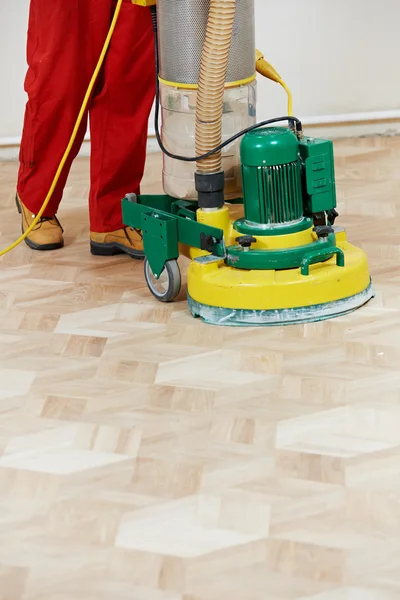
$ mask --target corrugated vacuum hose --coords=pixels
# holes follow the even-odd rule
[[[222,142],[222,118],[226,76],[229,66],[233,28],[237,10],[236,0],[210,0],[208,24],[206,31],[206,42],[203,47],[200,74],[200,85],[198,85],[196,105],[197,115],[197,133],[198,145],[194,156],[183,155],[172,152],[165,146],[160,130],[160,64],[171,48],[175,58],[177,51],[173,44],[169,29],[175,13],[171,8],[172,0],[161,0],[155,5],[150,7],[153,25],[156,72],[156,97],[154,119],[154,125],[157,142],[163,154],[174,160],[190,163],[197,163],[202,170],[206,166],[212,172],[221,168],[221,151],[251,131],[263,127],[281,122],[288,121],[299,135],[302,131],[302,125],[300,120],[291,114],[262,121],[243,129]],[[158,10],[162,7],[161,16],[165,16],[165,8],[168,16],[167,22],[164,26],[164,37],[160,36]],[[263,74],[270,78],[278,76],[269,64],[271,72],[267,72],[260,60],[258,66],[263,66]],[[179,73],[167,70],[168,81],[176,81]],[[183,56],[187,56],[187,48],[191,44],[185,44]],[[209,132],[214,123],[213,141]],[[176,3],[175,10],[179,12],[181,3]],[[187,83],[193,85],[190,72]],[[170,59],[168,62],[170,70],[174,62]],[[203,152],[197,148],[204,146],[207,149]],[[160,46],[164,53],[164,57],[160,56]],[[178,71],[183,68],[181,59]],[[208,0],[196,0],[202,4]],[[178,30],[183,36],[187,32]],[[260,53],[257,58],[264,58]],[[207,160],[218,157],[215,161]],[[181,4],[189,4],[187,0]],[[177,48],[182,52],[181,45]],[[174,34],[178,33],[174,28]],[[166,33],[168,25],[168,36]]]
[[[203,50],[200,70],[196,112],[196,154],[200,156],[219,146],[222,141],[222,125],[223,103],[226,75],[228,66],[236,7],[236,0],[210,0],[210,5],[205,42]],[[197,162],[198,173],[216,173],[221,171],[221,153],[220,151],[205,159]]]

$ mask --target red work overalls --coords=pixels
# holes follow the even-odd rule
[[[20,155],[20,167],[17,190],[22,201],[34,214],[38,212],[47,194],[69,140],[89,83],[107,35],[116,4],[115,0],[31,0],[27,50],[28,70],[25,82],[25,89],[28,95]],[[153,35],[149,9],[132,5],[131,0],[124,0],[119,19],[103,69],[75,144],[45,215],[52,217],[57,211],[72,162],[79,151],[85,135],[89,116],[91,144],[91,182],[89,198],[90,230],[98,232],[113,231],[122,227],[121,212],[121,200],[127,192],[138,192],[145,164],[148,120],[154,98],[155,82]]]

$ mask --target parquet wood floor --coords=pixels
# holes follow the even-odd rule
[[[75,164],[59,215],[66,230],[66,248],[50,254],[36,254],[23,245],[0,261],[0,600],[396,600],[400,599],[400,270],[400,138],[375,138],[336,142],[340,219],[353,241],[368,251],[377,297],[367,307],[347,317],[319,324],[265,330],[212,328],[190,318],[184,300],[164,307],[150,297],[142,275],[142,265],[124,257],[101,259],[89,255],[87,218],[88,164],[84,159]],[[4,247],[20,233],[14,203],[15,162],[0,164],[0,247]],[[144,185],[146,192],[160,190],[160,158],[150,155]]]

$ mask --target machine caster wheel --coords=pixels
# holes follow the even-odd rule
[[[167,303],[172,301],[179,295],[181,288],[181,275],[177,260],[170,260],[165,263],[165,266],[158,280],[154,275],[147,259],[145,259],[144,266],[144,271],[146,282],[150,291],[157,300]]]

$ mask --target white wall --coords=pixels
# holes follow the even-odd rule
[[[264,48],[265,53],[291,86],[295,95],[295,111],[302,116],[324,115],[370,111],[380,111],[400,108],[400,37],[398,31],[400,16],[400,0],[281,0],[256,0],[258,11],[257,40]],[[262,86],[262,100],[270,104],[272,112],[278,111],[275,92],[269,99],[266,86]]]
[[[309,122],[314,122],[323,116],[325,134],[331,116],[353,113],[396,111],[393,115],[400,115],[400,38],[398,31],[400,20],[400,0],[277,0],[256,0],[257,32],[257,44],[291,87],[294,94],[294,113]],[[21,130],[25,99],[23,84],[25,73],[25,47],[29,0],[0,0],[0,146],[18,138]],[[261,80],[259,86],[258,118],[265,118],[286,112],[286,101],[282,90],[274,84]],[[375,131],[381,133],[400,127],[389,118],[373,126]],[[369,125],[359,126],[343,129],[345,133],[365,133]]]
[[[0,0],[0,131],[0,139],[19,136],[22,124],[25,100],[26,100],[23,88],[26,66],[25,58],[26,38],[29,4],[29,0]]]

